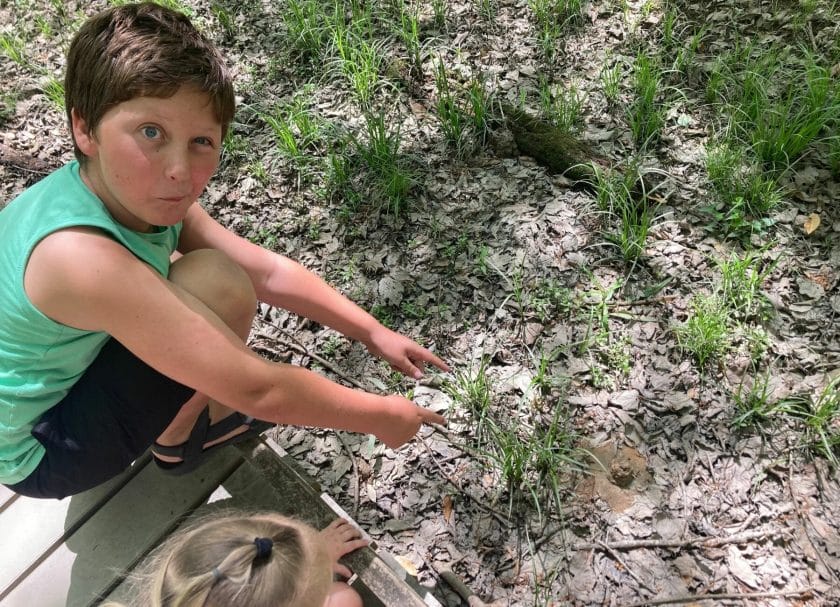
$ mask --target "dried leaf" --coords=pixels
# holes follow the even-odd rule
[[[448,395],[440,390],[426,386],[417,386],[414,391],[414,399],[417,404],[438,413],[446,411],[452,406],[452,398]]]
[[[817,282],[804,278],[797,278],[797,284],[799,292],[809,298],[815,300],[821,299],[825,293],[825,289]]]
[[[397,562],[402,566],[409,575],[413,577],[417,577],[418,573],[417,569],[413,562],[407,558],[399,555],[395,555],[394,557]]]
[[[627,411],[638,411],[640,399],[638,391],[634,390],[625,390],[611,394],[609,398],[608,404],[619,407]]]
[[[727,560],[727,564],[732,574],[742,582],[750,587],[757,590],[760,586],[759,582],[748,561],[742,556],[740,550],[735,546],[730,546],[728,550]]]
[[[413,114],[418,117],[423,117],[427,115],[428,111],[425,106],[416,101],[409,99],[409,106]]]
[[[812,527],[822,538],[829,553],[836,556],[840,556],[840,536],[835,529],[823,520],[812,513],[808,513],[808,518]]]
[[[375,487],[371,483],[367,483],[365,487],[367,497],[370,502],[375,503],[377,499],[377,495]]]
[[[813,212],[806,220],[803,226],[804,232],[809,235],[815,231],[820,225],[821,221],[819,214]]]
[[[453,501],[451,495],[444,495],[442,502],[443,516],[447,523],[451,523],[452,516],[453,512]]]

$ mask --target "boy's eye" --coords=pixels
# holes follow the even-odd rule
[[[204,146],[213,146],[213,143],[211,139],[207,137],[197,137],[194,141],[198,144]]]
[[[158,128],[153,126],[142,126],[142,132],[145,137],[149,139],[156,139],[159,135],[160,132]]]

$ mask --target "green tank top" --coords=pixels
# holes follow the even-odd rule
[[[79,164],[73,161],[25,191],[0,211],[0,484],[14,484],[24,479],[37,467],[45,450],[31,434],[31,430],[42,414],[61,400],[92,362],[108,338],[106,333],[79,330],[53,321],[39,311],[30,301],[24,290],[24,272],[29,256],[37,243],[52,232],[74,226],[89,226],[101,229],[162,275],[168,276],[171,254],[176,249],[182,225],[166,227],[150,233],[135,232],[116,223],[100,200],[84,184],[79,173]]]

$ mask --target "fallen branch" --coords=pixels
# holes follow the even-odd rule
[[[27,172],[42,177],[47,175],[59,166],[36,157],[19,152],[0,142],[0,165],[4,165],[12,167],[17,170]]]
[[[815,554],[836,583],[840,582],[840,578],[837,574],[826,562],[821,549],[813,539],[809,530],[809,522],[800,508],[799,499],[794,489],[794,481],[792,473],[793,467],[792,451],[788,451],[788,488],[793,502],[793,506],[801,524],[803,533],[810,544]]]
[[[425,439],[419,438],[420,443],[423,445],[429,454],[432,461],[444,478],[463,495],[470,499],[475,504],[490,514],[506,527],[509,528],[513,525],[505,515],[484,503],[479,499],[464,490],[457,481],[450,477],[438,462],[434,453],[427,443]]]
[[[439,575],[470,607],[490,607],[501,606],[501,602],[487,603],[482,600],[455,574],[450,570],[444,570]]]
[[[652,593],[656,592],[647,585],[643,579],[631,568],[627,564],[618,552],[605,543],[600,541],[598,544],[614,559],[622,566],[623,566],[625,570],[637,583],[641,587]]]
[[[360,500],[360,475],[355,455],[343,437],[341,432],[335,430],[335,434],[343,447],[347,453],[351,463],[354,478],[353,489],[354,508],[353,515],[354,520],[358,520],[359,516]]]
[[[787,536],[789,533],[774,531],[752,531],[721,538],[698,538],[686,540],[632,540],[616,542],[608,544],[601,542],[587,542],[575,544],[572,548],[577,551],[600,549],[609,551],[614,550],[630,550],[644,548],[684,548],[688,547],[701,548],[709,548],[732,544],[739,544],[769,537],[777,539],[781,536]]]
[[[668,605],[678,603],[692,603],[707,600],[719,601],[726,600],[738,600],[745,601],[769,598],[803,597],[807,598],[813,594],[813,588],[804,588],[799,590],[772,592],[740,593],[713,593],[694,595],[687,595],[657,599],[646,600],[628,605],[625,607],[650,607],[660,605]]]
[[[329,361],[325,359],[317,354],[312,352],[303,345],[290,333],[273,322],[259,319],[259,322],[272,327],[281,333],[287,339],[281,339],[277,337],[271,337],[281,345],[297,352],[312,359],[331,372],[338,376],[346,382],[360,389],[368,391],[371,389],[364,385],[352,377],[342,371]]]

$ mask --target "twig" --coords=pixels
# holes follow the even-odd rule
[[[275,338],[280,344],[297,352],[311,358],[330,371],[348,383],[360,389],[367,390],[370,389],[354,378],[348,375],[333,364],[319,355],[310,351],[304,346],[292,335],[285,330],[274,323],[269,321],[261,321],[261,322],[274,328],[288,339],[281,339]]]
[[[572,548],[579,551],[584,550],[604,549],[621,550],[630,550],[644,548],[681,548],[690,547],[705,548],[718,547],[723,545],[743,543],[768,537],[778,538],[787,534],[774,531],[751,531],[723,538],[699,538],[678,541],[662,540],[634,540],[615,542],[608,544],[601,542],[588,542],[575,544]]]
[[[813,594],[813,589],[809,587],[797,590],[773,592],[739,593],[723,593],[721,594],[713,593],[694,595],[686,595],[642,601],[625,606],[628,607],[648,607],[660,605],[668,605],[676,603],[690,603],[707,600],[721,601],[722,600],[739,600],[744,601],[768,598],[782,598],[800,596],[807,596]]]
[[[788,452],[788,487],[792,498],[794,509],[800,521],[805,536],[812,547],[815,554],[825,568],[836,582],[840,582],[840,578],[826,562],[822,555],[822,552],[811,537],[808,526],[808,521],[800,509],[797,496],[794,491],[793,485],[792,468],[793,464],[792,457],[792,452]]]
[[[347,452],[351,462],[354,479],[353,495],[354,501],[354,508],[353,515],[354,521],[358,519],[360,504],[360,477],[355,455],[354,454],[344,439],[341,432],[337,431],[335,433],[344,448]]]
[[[604,542],[598,542],[599,545],[615,559],[618,563],[622,565],[628,574],[636,581],[638,585],[655,595],[655,590],[652,589],[636,574],[634,570],[630,568],[622,558],[618,552]]]
[[[488,604],[482,600],[455,574],[450,570],[444,570],[438,575],[471,607],[491,607],[497,603]]]
[[[630,307],[642,305],[646,305],[671,301],[680,297],[676,295],[665,295],[661,296],[636,300],[608,302],[606,307]]]
[[[510,521],[501,513],[495,509],[485,504],[479,499],[464,490],[457,481],[450,477],[438,462],[432,450],[424,438],[418,438],[429,454],[433,463],[438,469],[442,476],[463,495],[467,497],[481,508],[490,514],[506,527],[509,528],[512,526]]]
[[[55,167],[48,162],[38,158],[25,155],[14,150],[4,144],[0,143],[0,165],[6,165],[18,170],[41,176],[49,174]]]

